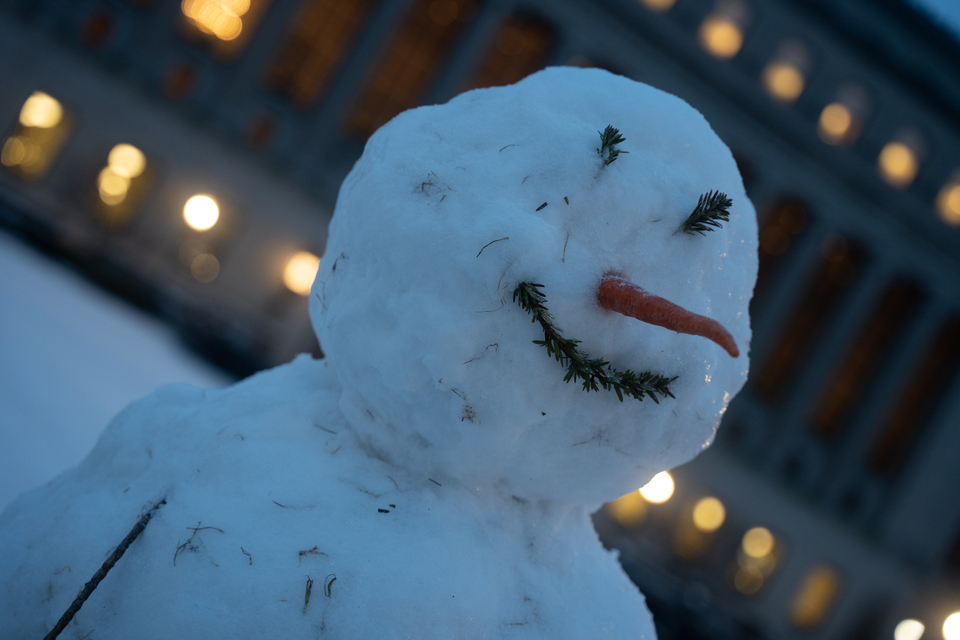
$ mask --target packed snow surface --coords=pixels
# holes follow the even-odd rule
[[[756,274],[756,222],[731,155],[699,114],[675,97],[601,70],[549,69],[510,87],[469,92],[444,105],[407,111],[375,134],[341,190],[326,252],[311,298],[311,316],[328,359],[318,362],[306,356],[221,391],[203,391],[184,385],[163,388],[119,414],[82,465],[15,501],[0,517],[0,620],[11,639],[43,636],[145,509],[167,500],[80,612],[66,637],[204,638],[654,638],[652,623],[641,596],[597,538],[588,516],[599,504],[640,486],[657,471],[688,460],[710,443],[726,405],[746,379],[750,333],[747,308]],[[544,338],[539,325],[511,297],[519,282],[540,283],[556,325],[586,353],[616,367],[678,377],[659,404],[563,382],[565,369],[532,341]],[[597,285],[610,272],[722,325],[734,336],[742,354],[734,359],[712,342],[622,316],[597,305]],[[677,231],[702,193],[720,189],[733,199],[728,223],[702,236]],[[621,156],[604,167],[598,133],[610,124],[622,131]]]

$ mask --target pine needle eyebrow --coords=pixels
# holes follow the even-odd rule
[[[700,196],[697,204],[693,211],[681,225],[678,231],[692,234],[697,233],[703,235],[707,232],[721,227],[723,222],[729,222],[729,209],[732,205],[732,201],[725,193],[718,191],[709,191]]]

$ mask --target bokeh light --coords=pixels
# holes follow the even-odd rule
[[[206,231],[213,227],[217,222],[219,218],[219,207],[214,199],[206,195],[199,194],[188,199],[184,207],[183,213],[186,223],[195,230],[200,231]]]
[[[943,635],[945,640],[960,640],[960,611],[956,611],[947,617],[942,628]]]
[[[775,539],[771,532],[767,529],[763,527],[755,527],[746,532],[742,539],[742,548],[744,553],[751,558],[762,558],[770,554],[774,547]]]
[[[919,168],[918,160],[914,151],[905,143],[898,141],[891,141],[884,146],[878,158],[878,170],[885,181],[892,186],[899,188],[904,188],[910,185],[916,176]]]
[[[250,8],[250,0],[182,0],[181,9],[184,15],[192,20],[199,30],[204,33],[211,34],[221,40],[228,41],[237,38],[242,31],[242,17]]]
[[[960,226],[960,176],[944,185],[938,194],[936,203],[938,215],[946,223],[953,226]]]
[[[781,61],[773,61],[766,65],[762,73],[762,81],[765,88],[772,97],[783,102],[791,102],[797,99],[803,91],[805,84],[804,75],[798,67],[790,63]]]
[[[142,174],[146,166],[146,160],[144,155],[139,149],[132,145],[124,143],[113,146],[108,156],[108,165],[117,175],[132,179],[137,177]]]
[[[658,12],[665,12],[671,9],[677,0],[640,0],[641,3],[649,9]]]
[[[59,101],[44,92],[34,91],[23,105],[19,117],[20,124],[25,127],[50,128],[57,126],[63,118],[63,109]]]
[[[202,253],[194,258],[190,266],[191,275],[198,281],[202,283],[207,283],[211,282],[219,275],[220,267],[219,262],[215,256],[209,253]]]
[[[713,15],[707,17],[701,24],[699,30],[699,40],[704,49],[714,56],[721,59],[729,59],[735,57],[743,45],[743,33],[741,28],[733,19],[723,16]]]
[[[692,515],[694,526],[699,530],[703,532],[708,533],[715,531],[724,523],[726,514],[724,506],[721,501],[714,497],[708,496],[699,500],[694,507]]]
[[[853,115],[850,109],[844,104],[834,102],[825,106],[820,115],[818,122],[818,134],[825,143],[836,145],[845,142],[850,134],[853,123]]]
[[[641,495],[649,502],[656,504],[660,504],[668,501],[673,494],[675,486],[671,476],[666,470],[658,473],[645,485],[639,490]]]
[[[646,503],[637,489],[606,505],[607,512],[623,527],[632,528],[637,526],[643,522],[646,517],[647,511]]]
[[[894,640],[920,640],[925,630],[925,625],[919,621],[914,619],[905,619],[898,623],[894,631]]]
[[[107,205],[114,206],[119,204],[124,201],[128,192],[130,185],[130,178],[116,173],[112,167],[108,166],[103,169],[98,176],[97,183],[99,195],[102,201]]]
[[[302,296],[308,296],[315,279],[320,262],[320,258],[309,251],[300,251],[291,256],[287,261],[283,271],[283,282],[290,291]]]

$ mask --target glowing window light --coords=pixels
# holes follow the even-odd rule
[[[57,126],[63,119],[63,108],[59,101],[44,92],[34,91],[23,105],[19,117],[19,123],[25,127],[50,128]]]
[[[660,504],[669,500],[674,493],[675,485],[671,476],[666,470],[658,473],[645,485],[639,490],[641,495],[649,502],[656,504]]]
[[[228,41],[237,38],[242,31],[242,17],[250,10],[250,0],[183,0],[181,4],[182,13],[194,22],[198,29],[205,33],[213,35],[221,40]]]
[[[122,143],[113,147],[108,156],[108,166],[116,174],[131,179],[135,178],[142,174],[146,166],[146,160],[144,154],[137,148],[130,144]]]
[[[920,621],[913,619],[905,619],[898,623],[894,631],[894,640],[920,640],[925,630],[925,625]]]
[[[671,9],[677,0],[640,0],[641,3],[649,9],[658,12],[665,12]]]
[[[704,49],[716,57],[722,59],[729,59],[734,57],[742,47],[743,41],[743,33],[741,27],[731,18],[718,15],[713,15],[708,17],[701,23],[698,34],[700,42]]]
[[[743,551],[747,556],[757,559],[768,556],[774,548],[775,539],[769,530],[763,527],[755,527],[746,532],[742,539],[742,547]]]
[[[820,115],[818,122],[818,135],[824,142],[834,145],[844,142],[847,138],[853,125],[853,114],[847,106],[837,102],[826,105]]]
[[[190,266],[191,275],[198,281],[202,283],[207,283],[211,282],[219,275],[220,267],[219,262],[215,256],[209,253],[202,253],[194,258]]]
[[[219,218],[219,207],[214,199],[206,195],[199,194],[188,199],[184,206],[183,213],[184,219],[188,225],[195,230],[200,231],[206,231],[213,227],[217,222]]]
[[[694,507],[692,515],[694,525],[698,530],[708,533],[715,531],[722,525],[725,520],[725,509],[721,501],[714,497],[707,496],[698,501]]]
[[[283,273],[283,282],[289,290],[304,297],[309,294],[320,264],[320,258],[312,253],[305,251],[300,251],[291,256],[287,261]]]
[[[834,568],[827,565],[820,565],[810,570],[804,578],[791,603],[790,612],[791,621],[800,628],[810,630],[820,625],[829,611],[839,592],[840,586],[840,575]]]
[[[780,61],[773,61],[766,65],[762,73],[762,81],[765,88],[772,97],[784,102],[791,102],[797,99],[803,91],[805,84],[805,79],[803,74],[797,66],[788,62]]]
[[[960,174],[942,187],[937,197],[937,210],[940,217],[945,223],[954,226],[960,226]]]
[[[114,206],[123,202],[127,195],[130,185],[130,178],[119,174],[110,165],[101,171],[97,180],[98,191],[101,199],[107,205]]]
[[[956,611],[946,618],[942,628],[943,635],[945,640],[960,640],[960,611]]]
[[[885,181],[892,186],[899,188],[904,188],[910,185],[916,176],[919,168],[918,160],[915,152],[906,144],[900,141],[891,141],[884,146],[878,158],[878,170]]]

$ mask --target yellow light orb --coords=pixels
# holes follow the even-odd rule
[[[945,619],[942,629],[943,635],[945,640],[960,640],[960,611],[956,611]]]
[[[894,631],[894,640],[920,640],[925,630],[925,625],[919,621],[914,619],[906,619],[898,623]]]
[[[788,63],[775,61],[767,64],[762,73],[762,81],[769,94],[778,100],[785,102],[791,102],[797,99],[803,91],[805,84],[804,76],[796,66]]]
[[[308,296],[317,273],[321,259],[312,253],[305,251],[300,251],[291,256],[287,261],[283,273],[283,282],[290,291],[302,296]]]
[[[829,144],[839,144],[845,141],[850,131],[853,124],[853,117],[849,108],[840,103],[830,103],[822,111],[818,123],[818,134],[823,141]]]
[[[734,57],[742,47],[743,41],[743,34],[738,24],[728,18],[720,16],[709,16],[701,24],[699,31],[699,38],[702,46],[711,54],[720,59],[729,59]]]
[[[725,509],[721,501],[714,497],[704,497],[695,504],[692,515],[694,526],[701,531],[708,533],[715,531],[722,525],[725,520]]]
[[[215,256],[209,253],[204,253],[197,256],[191,263],[190,267],[191,275],[198,281],[202,283],[207,283],[211,282],[218,276],[220,268],[219,262]]]
[[[635,490],[614,501],[607,503],[606,508],[607,512],[622,526],[629,528],[635,527],[642,523],[646,516],[647,512],[646,504],[640,495],[638,491]]]
[[[734,587],[741,593],[745,595],[752,595],[759,591],[763,584],[764,579],[763,575],[756,567],[749,566],[741,566],[737,571],[734,577]]]
[[[675,486],[671,476],[666,470],[658,473],[645,485],[639,490],[641,495],[649,502],[656,504],[660,504],[668,501],[673,494]]]
[[[34,91],[21,108],[19,119],[20,124],[26,127],[51,128],[56,126],[62,121],[63,111],[61,104],[54,98],[44,92]]]
[[[26,148],[22,140],[19,136],[12,136],[5,141],[0,156],[0,163],[6,166],[12,167],[22,163],[26,156]]]
[[[214,199],[206,195],[199,194],[190,198],[186,203],[183,210],[184,219],[188,225],[195,230],[200,231],[206,231],[213,227],[217,222],[219,218],[219,207]]]
[[[775,541],[774,537],[769,530],[763,527],[755,527],[746,532],[742,539],[742,547],[743,551],[747,556],[757,559],[763,558],[770,554],[773,549]]]
[[[97,182],[99,194],[102,201],[106,204],[112,206],[118,205],[125,199],[129,189],[130,183],[130,179],[125,176],[117,174],[112,167],[106,167],[100,172]]]
[[[960,226],[960,182],[949,182],[940,191],[937,198],[937,208],[940,218],[945,222],[953,226]]]
[[[666,12],[674,6],[676,0],[640,0],[647,8],[657,12]]]
[[[883,179],[892,186],[899,188],[904,188],[910,185],[916,176],[919,168],[916,155],[907,145],[901,142],[894,141],[886,144],[878,157],[878,169]]]
[[[146,165],[146,161],[143,153],[137,148],[129,144],[122,143],[113,147],[108,156],[108,165],[116,174],[130,179],[135,178],[142,174]]]

